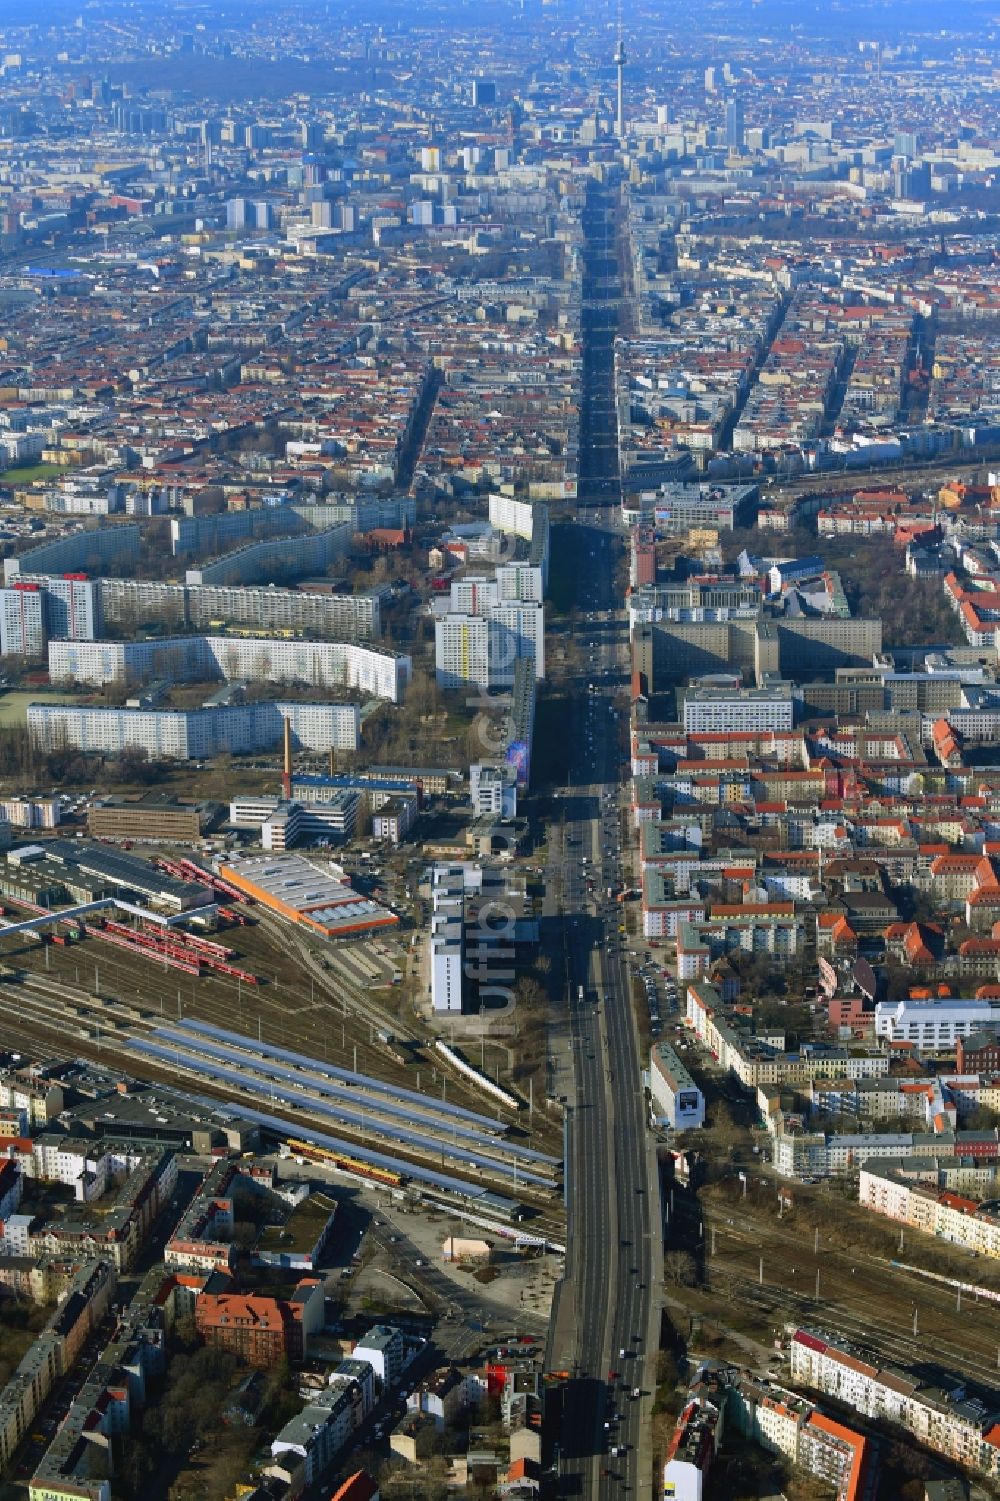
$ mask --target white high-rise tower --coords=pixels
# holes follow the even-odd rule
[[[619,35],[614,60],[617,71],[617,98],[616,121],[616,134],[619,140],[624,140],[625,131],[623,73],[627,59],[621,29],[620,11],[619,13]]]

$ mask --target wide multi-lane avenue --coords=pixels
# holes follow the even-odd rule
[[[577,581],[578,644],[583,664],[572,725],[573,742],[561,824],[552,842],[561,865],[573,1060],[567,1141],[568,1242],[566,1276],[553,1319],[549,1359],[569,1374],[560,1384],[553,1453],[559,1494],[609,1498],[626,1490],[648,1495],[651,1483],[650,1422],[658,1330],[661,1265],[659,1195],[653,1147],[648,1129],[619,905],[613,896],[623,882],[624,806],[619,804],[625,743],[627,636],[613,581],[618,542],[618,458],[613,396],[613,343],[617,311],[613,200],[594,192],[584,217],[587,246],[580,514],[583,564]]]

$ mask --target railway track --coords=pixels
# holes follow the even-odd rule
[[[346,966],[336,949],[318,954],[305,935],[256,906],[253,925],[227,934],[236,963],[250,965],[263,984],[242,984],[237,970],[190,977],[157,962],[157,956],[102,944],[97,933],[68,947],[27,946],[9,957],[23,972],[18,982],[0,985],[0,1031],[20,1050],[34,1036],[48,1051],[64,1051],[69,1038],[78,1052],[106,1059],[169,1021],[181,1025],[191,1016],[249,1039],[301,1049],[320,1069],[335,1062],[357,1070],[358,1065],[403,1088],[415,1077],[419,1093],[422,1059],[426,1062],[425,1082],[438,1081],[453,1102],[483,1107],[484,1094],[444,1057],[430,1051],[435,1039],[402,1022],[361,987],[365,965]],[[517,1122],[524,1142],[507,1154],[477,1147],[479,1160],[464,1164],[476,1181],[498,1180],[529,1201],[557,1185],[531,1181],[548,1175],[535,1172],[531,1161],[546,1156],[538,1147],[562,1147],[543,1111],[535,1125],[490,1097],[489,1109],[506,1128]],[[395,1150],[399,1136],[378,1120],[374,1105],[344,1110],[336,1127],[363,1142],[368,1134],[380,1135]],[[174,1068],[171,1059],[145,1057],[141,1071],[221,1094],[200,1072]],[[455,1157],[455,1141],[428,1129],[425,1141],[407,1141],[405,1150],[416,1159]],[[299,1092],[294,1101],[297,1110],[324,1127],[331,1117],[314,1113]],[[380,1031],[411,1047],[411,1060],[376,1035]],[[253,1098],[253,1088],[243,1089],[241,1079],[227,1076],[226,1086],[244,1098]],[[137,1069],[135,1054],[120,1062]],[[511,1166],[519,1149],[524,1167]]]
[[[134,1034],[147,1038],[160,1019],[148,1013],[137,1021],[132,1014],[139,1008],[72,990],[56,981],[41,984],[0,986],[0,1035],[20,1051],[30,1050],[29,1044],[36,1039],[43,1055],[72,1053],[106,1062],[111,1048],[119,1065],[140,1077],[173,1085],[224,1104],[238,1097],[257,1110],[263,1106],[259,1085],[242,1087],[238,1078],[228,1078],[224,1086],[211,1076],[184,1067],[183,1059],[148,1058],[132,1052],[129,1045]],[[474,1186],[509,1193],[514,1184],[517,1198],[535,1211],[535,1223],[553,1238],[562,1230],[551,1200],[556,1182],[540,1181],[540,1175],[507,1167],[501,1160],[462,1161],[451,1156],[449,1139],[428,1137],[425,1144],[409,1142],[404,1152],[395,1143],[384,1148],[398,1158],[404,1174],[408,1161],[414,1165],[442,1164],[451,1157],[448,1172]],[[290,1134],[308,1120],[315,1130],[330,1131],[331,1117],[311,1113],[307,1100],[291,1108],[277,1100],[269,1113],[288,1122]],[[359,1129],[346,1120],[337,1119],[336,1132],[362,1149],[371,1143],[372,1122]]]
[[[819,1302],[812,1296],[774,1287],[760,1287],[756,1278],[738,1264],[719,1257],[714,1265],[743,1287],[745,1301],[780,1316],[782,1322],[792,1322],[810,1329],[827,1330],[848,1338],[883,1364],[895,1364],[910,1369],[933,1363],[962,1375],[989,1389],[996,1390],[998,1378],[998,1357],[991,1363],[983,1356],[970,1356],[967,1340],[959,1345],[936,1329],[914,1336],[875,1313],[852,1313],[821,1294]],[[927,1324],[925,1305],[921,1301],[918,1312]],[[954,1323],[954,1304],[950,1314]]]
[[[821,1243],[817,1252],[811,1230],[805,1243],[780,1237],[769,1226],[736,1220],[734,1224],[715,1216],[706,1222],[707,1251],[714,1231],[718,1253],[706,1255],[705,1266],[710,1284],[720,1272],[743,1288],[740,1300],[760,1309],[768,1299],[786,1317],[821,1325],[832,1322],[851,1337],[903,1365],[926,1364],[931,1350],[936,1360],[994,1389],[1000,1384],[1000,1308],[986,1301],[976,1304],[976,1320],[963,1319],[961,1339],[955,1337],[958,1307],[956,1294],[877,1258],[874,1263],[862,1247],[848,1249]],[[804,1284],[801,1288],[787,1286],[793,1276]],[[780,1266],[781,1286],[774,1281],[775,1268]],[[818,1271],[820,1299],[815,1298],[815,1279]],[[912,1332],[914,1309],[917,1314],[917,1333]],[[760,1282],[760,1260],[764,1261],[764,1282]],[[965,1296],[965,1311],[974,1300]]]
[[[76,989],[87,992],[91,964],[94,978],[92,990],[111,1004],[116,994],[141,998],[141,1008],[152,1016],[180,1020],[189,1015],[260,1038],[298,1046],[322,1061],[362,1062],[388,1079],[404,1081],[422,1054],[432,1078],[446,1077],[454,1097],[481,1106],[483,1091],[442,1055],[433,1052],[434,1037],[402,1021],[378,1002],[348,972],[336,947],[319,954],[306,935],[259,907],[253,906],[254,925],[229,932],[226,937],[238,947],[236,963],[252,965],[262,984],[241,984],[237,977],[214,972],[195,978],[157,963],[156,955],[143,956],[96,941],[64,948],[30,947],[21,951],[16,962],[27,971],[24,984],[66,983],[74,976]],[[507,1117],[543,1147],[557,1144],[559,1129],[540,1111],[537,1121],[520,1119],[517,1111],[507,1111]],[[400,1056],[398,1042],[411,1049],[412,1063]],[[66,993],[67,1006],[76,1004],[79,995]],[[395,1045],[379,1039],[378,1033],[392,1034]],[[34,968],[44,954],[45,971]]]
[[[337,965],[336,951],[332,952],[329,959],[314,952],[307,939],[266,915],[261,915],[259,923],[274,932],[275,939],[291,945],[311,979],[321,990],[325,990],[341,1008],[341,1015],[346,1016],[348,1006],[369,1030],[369,1046],[392,1058],[392,1048],[373,1042],[373,1034],[380,1030],[391,1033],[396,1040],[423,1050],[434,1048],[434,1037],[407,1024],[372,1000],[369,992],[362,993]],[[428,1065],[439,1071],[447,1071],[449,1079],[465,1098],[481,1102],[482,1095],[460,1072],[435,1052]]]
[[[431,1120],[426,1114],[408,1127],[396,1116],[387,1119],[386,1103],[362,1095],[356,1104],[345,1103],[351,1092],[290,1069],[279,1073],[264,1061],[246,1057],[207,1056],[200,1050],[207,1045],[194,1040],[157,1036],[156,1041],[130,1039],[122,1045],[131,1058],[154,1058],[167,1068],[174,1067],[181,1076],[198,1081],[217,1080],[258,1108],[272,1109],[280,1102],[327,1130],[346,1131],[363,1141],[369,1136],[378,1139],[381,1150],[404,1150],[417,1159],[441,1159],[483,1178],[496,1177],[514,1188],[557,1189],[553,1160],[539,1161],[512,1143],[459,1130],[458,1124]]]

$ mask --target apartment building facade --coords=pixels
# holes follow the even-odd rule
[[[904,1371],[882,1369],[861,1351],[855,1351],[846,1343],[809,1330],[798,1329],[791,1338],[789,1349],[791,1379],[834,1398],[868,1418],[882,1420],[907,1431],[922,1444],[967,1469],[996,1475],[999,1451],[990,1414],[980,1404],[966,1400],[964,1384],[956,1379],[939,1388],[924,1387],[917,1378]]]
[[[350,642],[319,642],[262,636],[198,635],[134,641],[50,641],[48,649],[49,672],[52,683],[79,683],[95,686],[117,683],[132,685],[153,680],[177,681],[214,679],[284,683],[304,683],[317,688],[350,687],[396,704],[402,701],[411,675],[411,658],[403,654]]]
[[[282,741],[286,719],[291,725],[293,743],[303,749],[325,752],[332,748],[355,750],[359,742],[360,711],[357,705],[259,702],[186,711],[101,708],[69,705],[30,704],[27,712],[28,734],[43,751],[69,747],[94,754],[119,754],[130,749],[144,750],[151,759],[199,760],[220,754],[248,754],[273,748]]]

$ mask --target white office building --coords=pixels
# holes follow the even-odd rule
[[[660,1122],[674,1129],[681,1130],[698,1128],[704,1124],[705,1112],[704,1097],[681,1059],[668,1043],[653,1046],[650,1057],[650,1092]]]
[[[385,840],[394,845],[400,844],[416,823],[418,809],[416,795],[411,796],[395,796],[383,802],[372,814],[372,837],[377,840]]]
[[[877,1002],[875,1010],[875,1035],[888,1041],[913,1043],[918,1049],[929,1051],[951,1050],[959,1037],[967,1037],[977,1030],[1000,1026],[1000,1005],[984,1000],[903,1000],[896,1002]]]
[[[473,763],[470,767],[470,797],[476,817],[490,817],[505,821],[515,819],[517,810],[517,779],[515,767],[508,765],[497,766],[485,763]]]
[[[461,865],[435,865],[432,874],[432,901],[430,959],[430,984],[432,1008],[435,1014],[460,1013],[462,1009],[464,956],[465,875]]]
[[[690,687],[685,691],[683,717],[685,734],[761,733],[791,731],[794,719],[794,703],[791,683],[778,683],[759,688]]]
[[[328,800],[305,805],[276,796],[251,796],[234,799],[230,805],[230,822],[238,827],[259,829],[262,847],[269,852],[282,852],[297,845],[329,841],[342,842],[354,837],[361,795],[352,789],[338,789]]]

